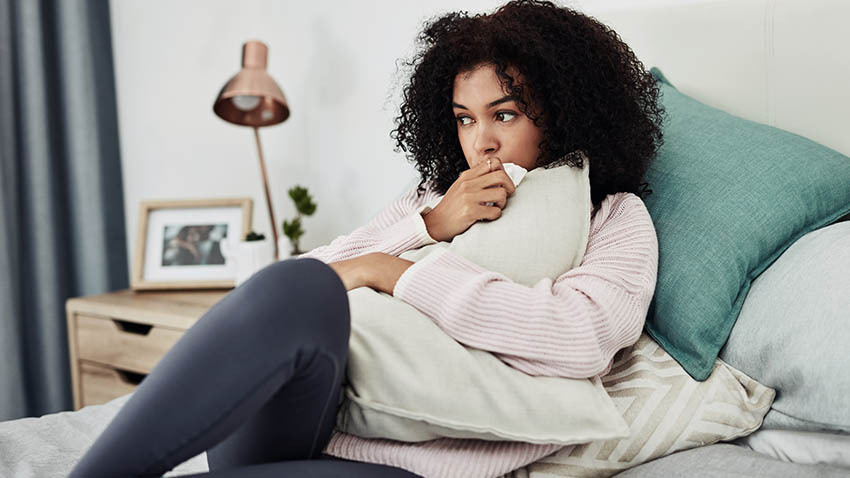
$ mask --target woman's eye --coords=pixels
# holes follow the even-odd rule
[[[457,122],[461,125],[467,125],[471,123],[471,118],[467,116],[460,116],[456,118]]]
[[[502,122],[506,122],[512,120],[517,115],[515,114],[516,113],[504,111],[506,112],[498,112],[496,115],[497,119]]]

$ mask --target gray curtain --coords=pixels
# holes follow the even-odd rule
[[[0,0],[0,421],[72,409],[68,348],[64,306],[69,297],[99,293],[128,286],[122,187],[108,0]]]

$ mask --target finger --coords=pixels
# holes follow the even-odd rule
[[[480,168],[480,174],[477,175],[478,177],[483,176],[489,173],[498,169],[498,166],[495,160],[492,159],[488,160],[486,159],[479,162],[477,170]]]
[[[490,202],[496,203],[500,208],[504,208],[506,204],[507,194],[506,189],[499,187],[494,188],[489,188],[482,190],[478,198],[479,205]]]
[[[502,161],[498,158],[493,158],[493,171],[501,170],[502,174],[501,175],[503,179],[503,185],[508,192],[509,196],[513,194],[515,190],[515,186],[512,179],[508,176],[504,168]]]
[[[492,158],[491,163],[491,173],[499,170],[503,171],[501,175],[505,178],[504,179],[503,187],[505,187],[509,194],[512,195],[515,188],[513,182],[507,174],[504,169],[502,161],[498,158]]]
[[[479,177],[470,180],[471,184],[469,185],[474,189],[482,189],[501,186],[508,192],[508,196],[514,194],[515,188],[513,182],[504,170],[494,171]]]
[[[501,163],[493,160],[491,160],[489,166],[487,159],[477,162],[475,167],[466,170],[461,173],[461,176],[467,177],[464,179],[473,179],[487,174],[492,171],[501,168]]]
[[[479,205],[478,209],[476,209],[476,213],[479,220],[492,220],[496,219],[500,217],[502,213],[502,209],[496,206],[489,206]]]

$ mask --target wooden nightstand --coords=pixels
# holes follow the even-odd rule
[[[116,292],[69,299],[66,304],[72,383],[75,410],[88,405],[103,403],[133,391],[173,344],[213,305],[231,290],[179,291],[162,292],[122,290]]]

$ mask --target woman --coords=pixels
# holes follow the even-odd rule
[[[333,431],[347,357],[350,326],[346,291],[364,285],[393,295],[419,309],[459,342],[494,353],[507,364],[529,374],[579,378],[609,373],[614,353],[638,340],[656,281],[657,243],[653,225],[640,197],[647,192],[641,178],[661,142],[661,112],[653,79],[616,34],[591,18],[547,2],[513,1],[489,15],[448,14],[429,23],[420,37],[423,49],[414,59],[394,137],[421,173],[421,182],[362,227],[302,256],[266,267],[211,308],[164,357],[76,467],[72,476],[158,476],[206,449],[212,477],[346,476],[350,477],[497,476],[555,452],[560,446],[450,439],[411,443],[361,438]],[[589,158],[593,209],[588,246],[582,265],[558,277],[527,288],[448,252],[435,261],[414,264],[398,257],[402,252],[457,236],[478,220],[497,220],[515,188],[501,165],[510,161],[529,170],[562,158],[580,167],[582,150]],[[433,211],[424,206],[442,195]]]
[[[192,265],[199,264],[201,255],[197,247],[200,238],[200,234],[197,226],[182,226],[176,236],[166,243],[165,251],[163,254],[163,265],[171,266]]]

